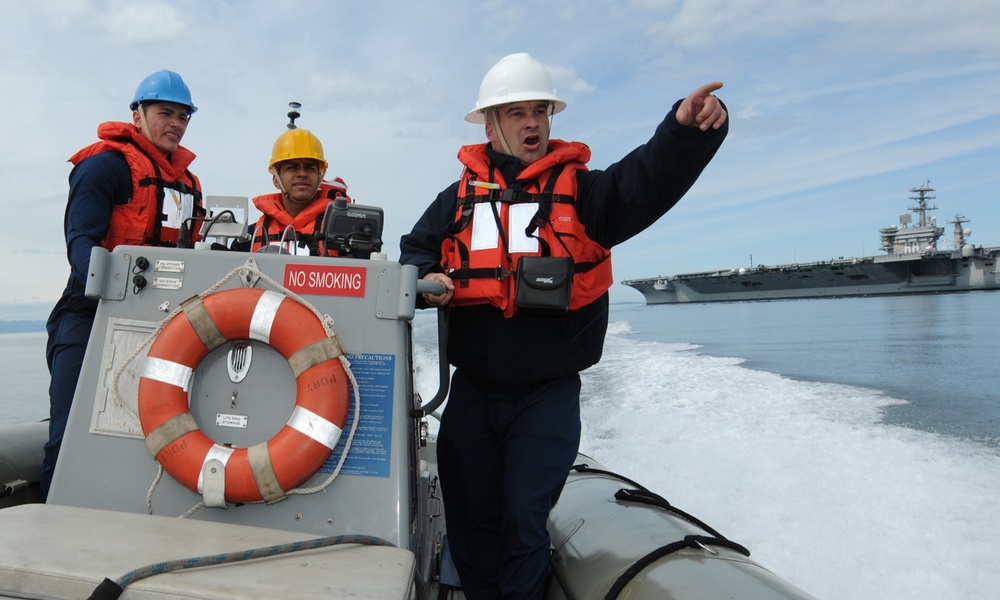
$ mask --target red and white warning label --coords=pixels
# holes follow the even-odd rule
[[[363,297],[365,293],[366,275],[366,267],[360,267],[301,265],[289,264],[285,266],[284,286],[297,294]]]

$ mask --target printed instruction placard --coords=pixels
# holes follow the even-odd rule
[[[394,386],[395,354],[359,354],[347,355],[361,395],[360,421],[351,444],[350,450],[340,473],[344,474],[380,477],[389,477],[391,458],[392,409]],[[352,389],[349,413],[342,437],[334,451],[319,471],[332,474],[343,453],[344,445],[353,423],[356,400]]]

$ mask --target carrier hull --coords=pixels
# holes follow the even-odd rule
[[[1000,289],[1000,272],[997,259],[1000,249],[990,248],[965,257],[959,253],[943,252],[928,256],[891,260],[886,257],[870,257],[858,259],[699,273],[623,281],[622,283],[638,290],[648,304],[665,304],[872,296],[960,292]]]

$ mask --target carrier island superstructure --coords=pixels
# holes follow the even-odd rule
[[[913,205],[900,218],[900,224],[879,229],[883,255],[773,266],[759,265],[755,267],[683,274],[622,281],[643,294],[647,304],[663,304],[742,301],[934,293],[1000,289],[1000,247],[976,247],[965,240],[972,232],[962,227],[969,221],[959,213],[949,223],[953,225],[952,248],[938,249],[938,243],[945,231],[928,213],[937,207],[930,205],[935,190],[926,183],[910,189]]]

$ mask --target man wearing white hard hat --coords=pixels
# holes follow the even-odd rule
[[[401,242],[401,263],[417,265],[420,277],[444,283],[445,293],[421,296],[426,306],[448,306],[448,359],[455,369],[438,436],[438,456],[449,546],[467,599],[544,597],[550,541],[545,521],[575,460],[580,439],[580,372],[600,361],[608,320],[608,290],[613,282],[609,249],[644,230],[678,202],[700,175],[725,138],[729,123],[724,105],[712,94],[723,85],[711,82],[676,103],[648,141],[605,170],[587,170],[590,151],[585,144],[549,138],[552,116],[565,108],[544,65],[526,53],[506,55],[483,78],[477,103],[464,119],[484,125],[487,143],[462,147],[457,155],[465,169],[461,178],[440,194]]]

